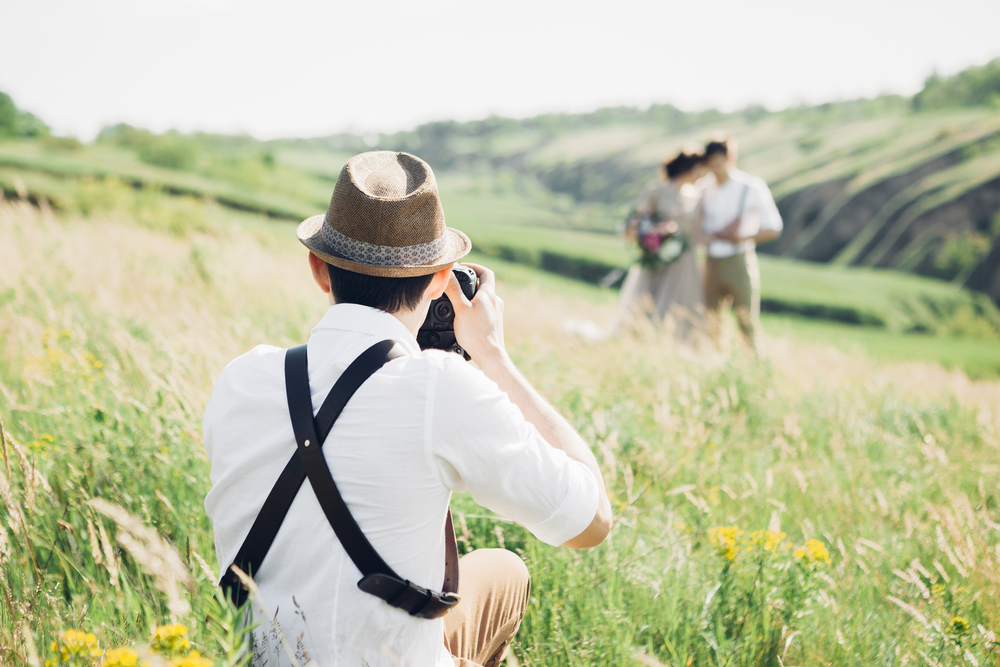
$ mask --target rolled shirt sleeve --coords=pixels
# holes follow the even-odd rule
[[[524,526],[539,539],[551,545],[560,545],[582,533],[590,524],[597,512],[599,493],[598,482],[588,467],[548,444],[496,384],[455,355],[442,353],[428,401],[430,415],[426,446],[427,460],[445,486],[456,492],[469,491],[477,503]]]
[[[779,232],[783,230],[783,222],[779,211],[774,200],[773,196],[765,182],[761,179],[755,177],[752,190],[755,195],[754,200],[754,205],[759,219],[760,231],[775,231]]]

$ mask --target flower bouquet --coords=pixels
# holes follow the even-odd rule
[[[627,223],[628,227],[635,230],[637,242],[640,252],[639,264],[645,268],[656,269],[674,262],[691,246],[688,237],[682,232],[674,221],[660,221],[656,215],[633,215]]]

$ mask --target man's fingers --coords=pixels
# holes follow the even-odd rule
[[[495,275],[493,271],[484,266],[472,263],[463,263],[463,265],[473,269],[477,273],[479,280],[479,286],[477,292],[481,290],[491,293],[495,293],[496,284]]]
[[[449,276],[449,281],[445,291],[453,305],[453,306],[457,307],[458,304],[462,304],[468,307],[472,304],[466,297],[457,278],[453,272]]]

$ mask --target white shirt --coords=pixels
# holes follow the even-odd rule
[[[781,231],[783,227],[782,220],[771,193],[764,180],[732,167],[727,181],[720,186],[712,176],[705,188],[703,200],[704,215],[703,230],[706,236],[722,231],[737,218],[742,217],[738,232],[742,236],[750,236],[766,230]],[[747,252],[756,246],[752,239],[736,244],[727,241],[715,240],[708,243],[707,252],[710,257],[723,258]]]
[[[444,577],[444,523],[452,491],[470,491],[478,503],[527,527],[540,540],[557,546],[581,533],[591,523],[598,506],[598,485],[590,469],[547,444],[494,382],[455,354],[438,351],[421,352],[409,331],[393,315],[359,305],[333,305],[312,331],[307,348],[314,411],[318,411],[334,382],[358,355],[379,340],[396,339],[409,354],[390,362],[365,382],[344,409],[324,445],[324,455],[348,507],[374,548],[402,577],[439,591]],[[339,543],[307,480],[300,490],[256,578],[266,614],[255,604],[254,665],[290,665],[277,637],[280,632],[301,664],[312,658],[325,667],[454,666],[444,644],[443,621],[415,618],[356,588],[361,575]],[[217,556],[224,571],[233,560],[276,479],[296,448],[285,395],[284,349],[260,345],[229,364],[218,379],[204,417],[204,442],[211,464],[212,487],[204,504],[213,523]]]

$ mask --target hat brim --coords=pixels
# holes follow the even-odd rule
[[[371,276],[401,278],[427,275],[449,267],[469,253],[472,247],[470,240],[461,230],[446,228],[446,246],[441,256],[429,264],[402,266],[389,266],[359,263],[345,257],[327,245],[321,233],[325,218],[325,213],[307,219],[298,226],[296,234],[300,242],[308,248],[312,254],[330,264],[346,270]]]

